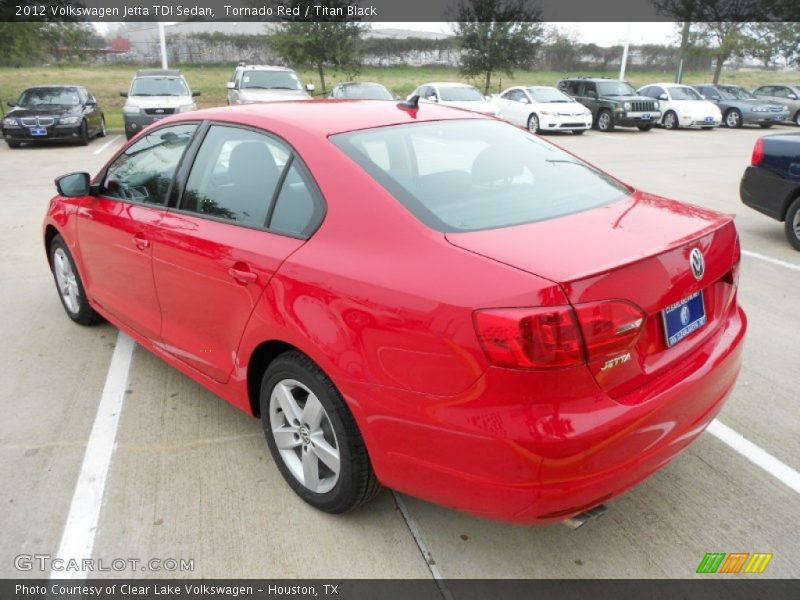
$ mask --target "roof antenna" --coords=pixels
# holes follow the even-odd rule
[[[403,110],[418,110],[420,97],[418,93],[412,96],[412,97],[405,101],[398,103],[397,107]]]

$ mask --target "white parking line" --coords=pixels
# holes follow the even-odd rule
[[[745,250],[741,250],[741,254],[749,257],[754,258],[773,264],[787,268],[793,270],[800,271],[800,265],[795,264],[768,256],[754,252]]]
[[[398,492],[392,491],[396,504],[400,511],[413,537],[444,600],[453,600],[452,596],[445,584],[445,580],[424,539],[415,520],[408,509],[402,497]]]
[[[70,559],[76,559],[80,566],[83,558],[91,558],[109,468],[116,444],[116,436],[126,390],[133,351],[136,343],[126,334],[119,332],[100,401],[87,445],[58,552],[57,557],[64,560],[65,566]],[[65,570],[51,573],[51,578],[86,579],[87,571]]]
[[[708,427],[707,431],[753,463],[769,473],[795,492],[800,494],[800,473],[779,460],[726,425],[715,419]]]
[[[123,136],[117,135],[110,139],[100,147],[93,152],[94,155],[98,155],[101,153]]]

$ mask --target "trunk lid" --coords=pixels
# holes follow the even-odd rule
[[[583,212],[549,220],[505,228],[465,233],[447,233],[446,239],[456,246],[559,283],[572,305],[614,299],[632,302],[646,314],[642,331],[628,358],[623,353],[615,364],[609,367],[606,360],[590,362],[588,366],[601,387],[612,396],[620,398],[656,377],[694,349],[726,320],[735,296],[734,263],[738,260],[737,235],[731,216],[638,192],[624,200]],[[698,292],[702,291],[707,323],[677,343],[668,347],[664,330],[663,310]],[[693,274],[689,255],[696,247],[705,258],[705,272],[699,281]]]

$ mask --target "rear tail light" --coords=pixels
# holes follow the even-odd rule
[[[489,360],[499,366],[539,369],[563,367],[581,363],[583,359],[583,351],[579,329],[573,310],[568,306],[540,308],[518,308],[479,310],[475,312],[475,325],[480,342]]]
[[[645,315],[639,308],[630,303],[623,301],[614,300],[587,304],[581,304],[574,306],[581,326],[587,359],[589,362],[618,355],[632,347],[641,333]]]
[[[736,287],[738,287],[741,256],[740,240],[738,235],[736,235],[733,252],[732,263],[732,267],[728,274],[724,278],[724,280]]]
[[[764,145],[763,138],[759,138],[756,142],[753,149],[751,160],[751,166],[760,166],[763,160],[764,156]]]
[[[624,301],[605,301],[571,306],[493,309],[479,310],[474,313],[474,321],[479,340],[490,362],[500,366],[531,369],[545,369],[571,366],[619,354],[632,347],[640,335],[645,317],[644,313],[634,305]]]

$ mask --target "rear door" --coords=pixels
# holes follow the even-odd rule
[[[166,350],[216,381],[226,382],[234,366],[239,342],[249,318],[272,276],[286,258],[301,246],[321,221],[324,210],[321,196],[302,162],[286,143],[264,132],[228,125],[212,124],[208,129],[191,165],[182,178],[186,181],[177,207],[166,214],[160,223],[153,250],[153,268],[163,317],[162,338]]]
[[[116,158],[103,175],[98,195],[87,198],[80,209],[77,230],[88,295],[109,313],[147,338],[157,340],[160,334],[161,316],[154,285],[151,257],[154,226],[163,218],[169,189],[182,156],[196,128],[196,123],[160,128],[141,138]]]

